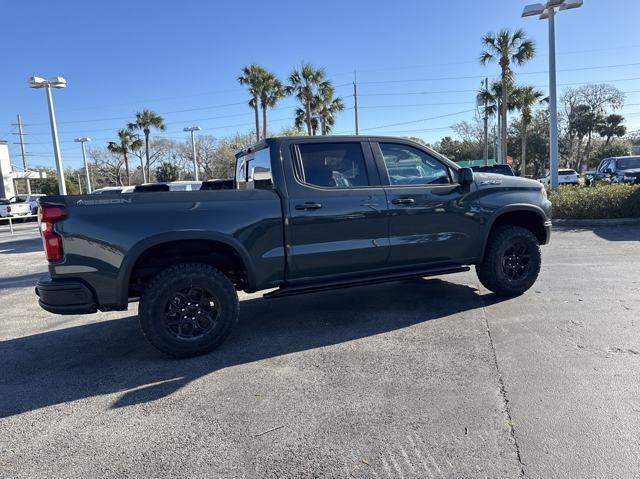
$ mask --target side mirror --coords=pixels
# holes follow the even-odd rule
[[[474,180],[474,176],[472,168],[459,168],[458,171],[458,183],[463,187],[469,186],[469,185],[473,184]]]
[[[603,173],[607,174],[611,174],[613,172],[611,168],[605,168],[603,171]]]

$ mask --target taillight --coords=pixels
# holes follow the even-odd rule
[[[55,262],[63,259],[64,253],[62,238],[54,231],[53,227],[54,223],[65,218],[67,214],[66,208],[59,206],[52,206],[44,205],[39,208],[39,218],[42,240],[47,260]]]
[[[11,211],[11,206],[7,206],[6,209],[7,213],[10,213]]]

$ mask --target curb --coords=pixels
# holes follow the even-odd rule
[[[576,226],[585,227],[608,226],[640,225],[640,218],[616,218],[614,219],[553,219],[552,222],[553,226]]]

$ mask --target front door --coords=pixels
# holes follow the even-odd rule
[[[385,193],[379,182],[368,142],[349,141],[315,142],[302,140],[291,146],[292,168],[290,172],[294,177],[288,184],[289,233],[290,257],[288,280],[303,281],[307,278],[320,279],[338,278],[384,267],[389,253],[387,205]]]
[[[448,165],[427,152],[410,145],[399,142],[380,142],[371,144],[385,185],[390,213],[390,266],[410,266],[435,264],[464,263],[471,260],[479,248],[478,241],[480,228],[476,205],[469,201],[453,177],[453,171]]]

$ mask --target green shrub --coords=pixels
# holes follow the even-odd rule
[[[553,205],[553,217],[565,219],[595,219],[618,218],[640,217],[640,185],[605,185],[592,187],[560,186],[556,192],[549,192],[549,199]]]

